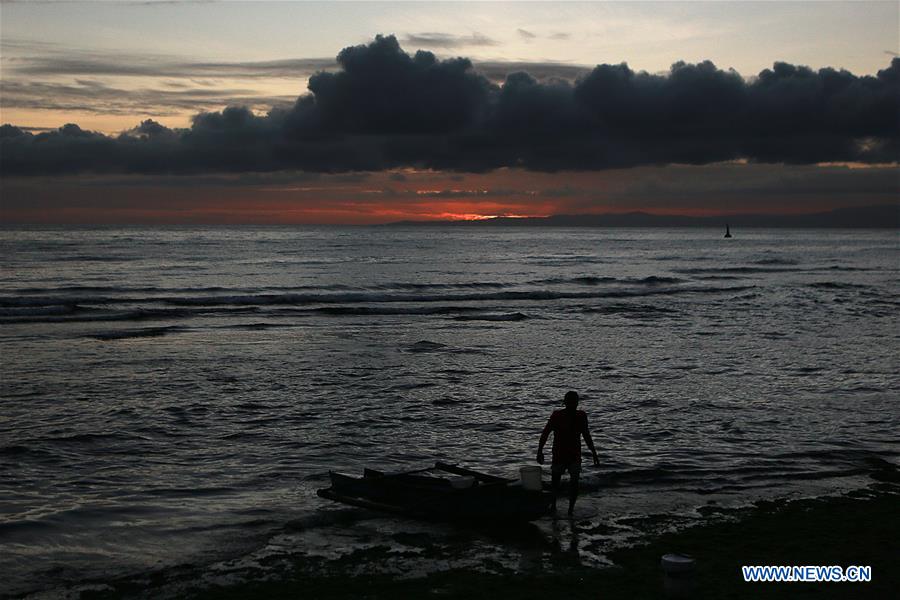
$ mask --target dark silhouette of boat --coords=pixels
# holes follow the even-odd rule
[[[329,472],[331,487],[317,490],[320,497],[350,505],[418,518],[448,521],[509,522],[523,522],[535,520],[549,513],[554,495],[548,491],[527,489],[515,479],[507,479],[440,462],[432,468],[391,474],[365,468],[362,478]]]
[[[730,228],[728,224],[726,222],[726,231],[724,237],[725,238],[732,238],[732,236],[730,232]]]

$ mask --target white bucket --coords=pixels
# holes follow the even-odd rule
[[[664,572],[668,574],[689,573],[694,571],[696,562],[692,557],[684,555],[674,554],[666,554],[661,559],[661,566]]]
[[[522,486],[525,489],[538,491],[542,490],[542,467],[538,466],[528,466],[520,468],[520,478]]]

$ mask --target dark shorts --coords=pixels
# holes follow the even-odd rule
[[[567,463],[553,464],[551,467],[551,471],[552,475],[561,475],[567,471],[569,472],[570,476],[579,476],[581,469],[581,461],[574,461],[576,462]]]

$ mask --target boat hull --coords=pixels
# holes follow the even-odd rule
[[[331,487],[317,491],[320,497],[356,506],[419,518],[453,521],[506,522],[535,520],[547,514],[552,507],[553,495],[544,491],[528,490],[508,480],[478,473],[475,484],[465,489],[455,489],[447,479],[423,476],[415,473],[389,475],[368,471],[364,477],[354,477],[334,472],[330,473]],[[453,466],[454,472],[477,473]]]

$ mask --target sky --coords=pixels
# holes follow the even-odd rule
[[[115,223],[375,223],[399,220],[643,211],[674,214],[727,214],[751,212],[810,212],[845,206],[896,203],[900,88],[900,3],[890,2],[62,2],[3,2],[0,6],[0,182],[0,219],[6,222]]]

